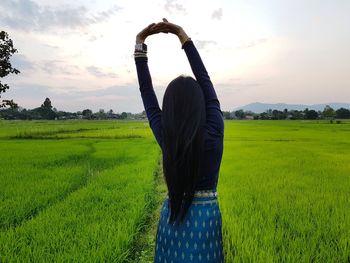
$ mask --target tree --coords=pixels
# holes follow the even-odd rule
[[[336,118],[343,119],[350,119],[350,111],[349,109],[341,108],[337,110],[336,111]]]
[[[99,119],[106,119],[107,118],[107,114],[105,113],[104,109],[98,109],[100,110],[96,113],[95,114],[98,120]]]
[[[32,110],[35,112],[37,112],[42,119],[47,119],[52,120],[56,118],[57,117],[57,113],[52,109],[53,107],[49,98],[46,98],[42,105],[39,107],[35,109]]]
[[[4,31],[0,31],[0,78],[3,78],[9,74],[17,74],[21,72],[17,69],[12,67],[11,63],[10,62],[10,58],[13,54],[17,52],[17,48],[16,50],[13,45],[13,40],[9,39],[8,34]],[[0,102],[0,108],[8,106],[15,108],[18,106],[13,100],[2,100],[2,102]],[[4,84],[0,82],[0,99],[1,97],[1,93],[5,93],[9,88],[8,84]]]
[[[335,112],[333,108],[332,108],[328,105],[326,105],[324,109],[322,114],[323,116],[323,117],[327,118],[332,119],[334,118],[336,113]]]
[[[47,97],[41,106],[43,108],[49,110],[53,109],[52,108],[51,100],[48,98]]]
[[[272,112],[272,118],[273,120],[277,120],[280,119],[280,113],[282,113],[278,110],[274,109]]]
[[[309,111],[305,111],[305,118],[310,120],[314,120],[318,118],[318,113],[314,110],[307,110]]]
[[[127,113],[126,112],[122,112],[121,117],[122,119],[126,119],[127,117]]]
[[[230,119],[231,117],[231,115],[229,111],[223,111],[222,110],[224,119]]]
[[[242,119],[245,117],[245,114],[243,110],[241,109],[236,111],[235,110],[235,115],[237,118]]]
[[[90,119],[91,119],[92,115],[92,111],[90,109],[86,109],[82,111],[82,114],[85,118]]]
[[[262,112],[260,115],[260,119],[265,120],[271,119],[270,118],[267,112]]]
[[[293,110],[292,109],[289,113],[290,119],[293,120],[302,119],[303,117],[303,111]]]

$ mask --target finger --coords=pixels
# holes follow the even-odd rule
[[[157,28],[152,30],[151,29],[150,34],[155,34],[163,32],[164,33],[168,33],[169,30],[168,30],[164,28]]]
[[[163,23],[159,23],[154,26],[151,28],[166,28],[167,26],[167,25]]]
[[[159,28],[163,26],[164,25],[162,25],[159,23],[155,24],[150,28],[152,29]]]
[[[163,31],[167,29],[167,26],[166,25],[158,24],[156,25],[155,25],[149,30],[151,31],[155,31],[155,30],[159,31]]]
[[[150,28],[154,25],[155,25],[155,23],[151,23],[153,24],[150,24],[139,33],[144,34],[148,31],[149,31]]]
[[[145,28],[148,30],[152,28],[152,27],[156,25],[157,24],[153,23],[147,26],[149,27]]]
[[[150,29],[149,27],[149,31],[151,32],[159,28],[157,25],[153,25]]]
[[[151,29],[149,28],[151,28],[156,24],[154,23],[150,24],[143,30],[147,31]]]

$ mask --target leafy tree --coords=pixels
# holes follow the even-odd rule
[[[107,118],[107,114],[105,113],[104,109],[99,109],[99,112],[95,113],[95,114],[98,120],[99,119],[106,119]]]
[[[223,111],[222,110],[224,119],[231,119],[231,115],[229,111]]]
[[[272,113],[272,118],[273,120],[277,120],[286,119],[287,117],[287,113],[286,115],[285,111],[273,110]]]
[[[341,108],[337,110],[336,111],[336,118],[343,119],[350,119],[350,111],[349,109]]]
[[[334,118],[336,114],[333,108],[332,108],[328,105],[326,105],[324,109],[322,114],[324,118],[328,118],[332,119]]]
[[[296,110],[293,110],[289,111],[289,112],[287,116],[289,116],[289,119],[293,120],[302,119],[302,113],[304,112]]]
[[[271,119],[270,118],[267,112],[262,112],[260,115],[260,119],[265,120]]]
[[[90,109],[86,109],[82,111],[82,114],[85,118],[90,119],[91,119],[92,115],[92,111]]]
[[[11,73],[17,74],[21,72],[17,69],[12,67],[10,60],[10,58],[13,54],[17,52],[17,48],[16,50],[13,45],[13,40],[9,39],[8,34],[4,31],[0,31],[0,78],[3,78],[9,74],[13,74]],[[13,100],[2,100],[2,102],[0,102],[0,108],[4,107],[9,106],[14,108],[18,106]],[[0,99],[1,97],[1,93],[5,93],[10,87],[6,84],[5,84],[0,81]]]
[[[274,120],[278,120],[279,119],[280,111],[279,111],[275,109],[272,111],[272,119]]]
[[[127,113],[126,112],[122,112],[121,117],[122,119],[126,119],[127,117]]]
[[[42,108],[51,110],[52,108],[52,104],[50,99],[48,98],[47,97],[41,106]]]
[[[52,101],[48,98],[47,97],[40,107],[36,108],[32,110],[34,120],[35,119],[37,118],[42,119],[47,119],[52,120],[56,118],[57,117],[57,113],[54,111],[53,111],[51,102]]]
[[[245,117],[245,114],[243,110],[241,109],[236,111],[235,110],[235,115],[237,118],[242,119]]]
[[[307,110],[309,111],[305,111],[305,118],[311,120],[317,119],[318,117],[318,113],[314,110]]]

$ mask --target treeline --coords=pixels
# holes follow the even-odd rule
[[[111,108],[108,112],[101,108],[98,112],[94,112],[89,109],[85,109],[81,111],[73,112],[58,111],[57,109],[53,107],[50,99],[47,97],[41,106],[33,109],[26,109],[22,107],[16,105],[9,108],[0,110],[0,119],[2,118],[8,120],[55,120],[78,119],[96,120],[111,119],[147,119],[145,111],[141,113],[135,114],[128,112],[116,113],[115,114]]]
[[[335,110],[327,104],[323,111],[310,110],[307,108],[304,110],[292,110],[284,109],[283,111],[270,109],[262,113],[255,113],[251,111],[236,110],[231,112],[227,111],[223,111],[224,117],[226,119],[244,119],[267,120],[284,120],[288,119],[293,120],[305,120],[328,119],[350,119],[350,109],[340,108]]]
[[[54,120],[77,119],[97,120],[112,119],[139,119],[137,120],[147,119],[146,112],[137,113],[135,114],[130,112],[114,113],[111,108],[108,112],[101,108],[97,113],[89,109],[85,109],[81,111],[73,112],[58,111],[57,109],[53,107],[50,99],[47,97],[41,106],[33,109],[26,109],[17,105],[9,108],[0,110],[0,119],[15,120]],[[255,113],[251,111],[238,110],[234,111],[222,111],[225,119],[244,119],[267,120],[305,120],[328,119],[332,120],[335,119],[350,119],[350,109],[340,108],[335,110],[327,104],[323,111],[310,110],[307,108],[304,110],[292,110],[284,109],[283,111],[270,109],[261,113]]]

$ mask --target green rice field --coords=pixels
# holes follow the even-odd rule
[[[0,262],[153,262],[154,237],[160,206],[167,191],[162,179],[161,152],[147,121],[0,121]],[[226,262],[350,262],[350,120],[332,124],[327,121],[233,121],[225,120],[224,150],[218,186],[219,201],[223,222],[224,247]]]

